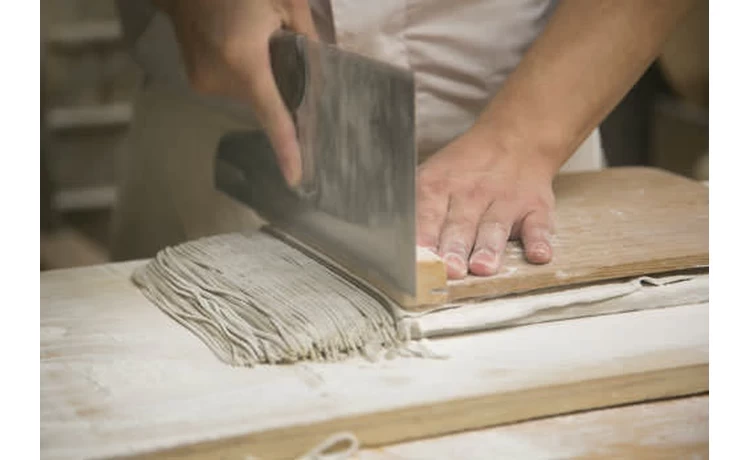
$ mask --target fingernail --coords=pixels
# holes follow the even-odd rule
[[[482,249],[473,253],[471,260],[472,262],[481,263],[486,265],[494,263],[496,259],[496,254],[486,249]]]
[[[533,245],[531,250],[536,254],[542,255],[546,255],[549,251],[548,245],[544,243],[535,243],[537,244]]]
[[[299,185],[301,178],[301,172],[296,168],[292,168],[290,164],[285,164],[282,168],[282,173],[288,185],[293,188]]]
[[[492,275],[496,273],[499,265],[499,259],[496,253],[486,249],[482,249],[472,254],[470,261],[470,268],[472,273],[482,276]]]
[[[277,156],[279,166],[286,182],[290,188],[294,188],[300,184],[302,177],[302,164],[301,152],[296,140],[294,137],[282,139],[277,149],[279,153]]]
[[[452,253],[447,253],[443,259],[446,265],[448,277],[452,279],[461,278],[465,277],[467,270],[466,264],[460,256],[456,254]]]
[[[536,262],[544,262],[548,261],[551,255],[551,250],[549,246],[544,243],[540,242],[536,243],[529,248],[528,254],[531,261]]]

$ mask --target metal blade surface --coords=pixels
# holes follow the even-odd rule
[[[340,50],[333,46],[309,41],[300,36],[288,34],[271,40],[271,55],[275,78],[295,122],[302,155],[303,177],[301,185],[293,190],[286,185],[266,135],[260,130],[227,133],[221,138],[216,159],[215,181],[218,188],[252,208],[275,227],[319,251],[353,273],[379,286],[411,296],[416,294],[415,172],[416,166],[414,95],[414,80],[410,73],[395,67]]]

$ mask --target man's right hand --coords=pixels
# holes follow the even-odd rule
[[[180,44],[188,75],[194,89],[203,93],[224,96],[245,101],[250,104],[270,140],[276,154],[279,165],[289,185],[297,185],[301,177],[301,161],[294,125],[276,85],[272,72],[269,53],[269,37],[282,27],[304,35],[314,40],[318,39],[307,0],[153,0],[155,5],[171,17]]]

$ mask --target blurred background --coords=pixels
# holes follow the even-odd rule
[[[105,0],[41,0],[41,206],[40,266],[44,270],[106,263],[109,259],[107,251],[111,209],[117,198],[116,182],[120,149],[128,130],[132,112],[130,102],[140,81],[139,71],[121,40],[121,32],[114,2]],[[708,181],[708,107],[709,103],[708,0],[704,0],[673,34],[658,59],[602,126],[603,145],[610,166],[651,165],[699,180]]]

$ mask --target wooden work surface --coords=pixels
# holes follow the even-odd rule
[[[689,269],[708,265],[709,247],[708,231],[709,215],[708,188],[703,184],[662,170],[639,167],[606,169],[602,171],[559,175],[554,185],[556,196],[556,234],[553,238],[554,260],[548,265],[533,265],[526,262],[520,244],[512,243],[507,248],[501,273],[493,277],[471,277],[458,281],[448,281],[447,292],[443,297],[422,295],[422,305],[489,297],[619,278]],[[439,292],[442,287],[434,283],[431,287]],[[429,275],[430,279],[440,280],[439,276]],[[433,263],[427,271],[435,272]]]
[[[352,430],[366,447],[372,447],[566,413],[671,397],[708,392],[708,304],[693,305],[541,324],[434,340],[433,350],[448,357],[441,360],[400,358],[372,363],[360,358],[342,362],[234,369],[221,363],[197,338],[153,307],[127,279],[138,262],[49,272],[41,274],[41,447],[44,458],[92,458],[154,453],[195,458],[215,457],[242,458],[252,454],[264,458],[288,458],[303,452],[337,431]]]
[[[393,445],[361,452],[357,458],[361,460],[450,459],[460,460],[468,459],[475,460],[515,459],[532,460],[571,459],[601,460],[610,459],[709,459],[709,396],[695,396],[605,409],[554,417]]]

